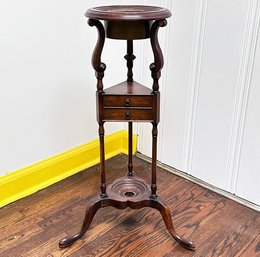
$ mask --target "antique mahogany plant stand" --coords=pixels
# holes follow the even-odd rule
[[[163,219],[167,229],[172,237],[179,242],[181,246],[190,250],[195,250],[194,244],[178,235],[175,230],[172,222],[170,210],[162,199],[157,195],[156,174],[157,142],[157,126],[159,122],[159,115],[160,97],[158,81],[161,75],[161,70],[163,66],[163,56],[159,45],[157,36],[159,27],[163,27],[167,25],[166,18],[171,17],[171,12],[167,9],[159,7],[148,6],[123,5],[125,6],[102,6],[89,9],[84,15],[89,18],[88,25],[96,27],[99,35],[97,43],[92,56],[92,65],[96,72],[97,84],[97,119],[99,126],[100,154],[101,190],[101,194],[89,201],[83,224],[79,233],[71,237],[67,237],[60,241],[59,246],[62,248],[72,245],[75,241],[83,236],[89,227],[93,218],[98,210],[103,207],[110,206],[120,209],[129,207],[133,209],[139,209],[145,207],[150,207],[159,211]],[[124,121],[128,122],[128,135],[129,139],[128,150],[128,170],[127,175],[114,181],[111,185],[106,186],[104,146],[104,123],[107,121]],[[152,122],[152,166],[151,183],[150,187],[143,179],[136,177],[133,172],[132,155],[132,121]],[[105,40],[105,37],[113,39],[127,40],[127,53],[124,58],[126,59],[128,71],[126,81],[106,89],[103,88],[102,80],[106,66],[101,60],[101,55]],[[150,38],[151,45],[154,57],[154,61],[150,66],[151,74],[153,81],[152,90],[134,81],[132,69],[135,57],[133,53],[133,40],[142,39],[146,39]],[[104,26],[100,21],[104,19]]]

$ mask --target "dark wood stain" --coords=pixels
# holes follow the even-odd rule
[[[134,257],[142,256],[157,257],[188,256],[217,256],[236,257],[240,256],[251,257],[260,256],[260,213],[250,209],[162,169],[158,167],[158,194],[167,200],[176,229],[183,236],[196,239],[197,250],[193,252],[185,250],[174,240],[169,236],[159,212],[150,208],[119,210],[109,207],[100,210],[96,215],[89,229],[83,238],[74,243],[71,247],[64,249],[59,249],[58,243],[61,238],[78,232],[85,212],[87,202],[99,193],[99,166],[94,166],[34,194],[0,209],[0,257],[21,257],[66,256],[77,257],[88,256],[117,257],[121,256]],[[127,155],[119,155],[106,161],[107,179],[109,183],[126,173],[128,160]],[[146,180],[150,179],[151,165],[143,160],[133,157],[134,170],[135,174]]]
[[[147,207],[157,210],[160,214],[169,233],[181,246],[189,250],[195,250],[195,246],[193,242],[182,237],[175,229],[172,221],[171,212],[166,202],[157,195],[157,174],[156,170],[158,125],[160,113],[160,105],[159,80],[163,66],[163,56],[158,39],[158,31],[160,27],[165,27],[167,24],[166,18],[171,17],[171,12],[164,8],[148,6],[124,5],[119,6],[106,6],[89,9],[85,14],[89,19],[88,24],[97,28],[98,32],[98,39],[92,57],[92,65],[94,69],[97,80],[96,104],[97,110],[97,115],[100,151],[100,185],[101,193],[88,201],[83,222],[80,231],[72,235],[64,238],[59,242],[59,247],[63,249],[69,247],[84,235],[90,227],[92,221],[101,208],[108,207],[113,207],[121,210],[126,208],[130,208],[135,210]],[[128,122],[128,170],[127,175],[117,179],[111,184],[107,184],[104,154],[104,136],[105,132],[104,125],[106,121],[123,121]],[[132,160],[132,123],[137,121],[152,122],[152,152],[151,181],[150,186],[145,180],[134,175]],[[113,39],[123,39],[127,40],[127,52],[124,57],[127,62],[127,81],[103,90],[103,78],[106,65],[101,62],[101,55],[105,41],[105,37]],[[149,38],[154,56],[154,61],[150,66],[151,74],[153,81],[152,90],[134,81],[133,76],[133,63],[135,56],[133,53],[133,40]],[[100,20],[105,20],[105,26],[103,26]]]

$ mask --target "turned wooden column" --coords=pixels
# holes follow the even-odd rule
[[[127,69],[128,67],[127,76],[127,82],[133,82],[133,62],[136,57],[135,56],[133,53],[133,40],[127,40],[127,54],[123,57],[126,59],[127,63]],[[132,133],[133,135],[133,124],[130,120],[128,123],[128,176],[133,176],[133,159],[132,161],[133,152],[132,148],[133,140]],[[127,101],[126,104],[130,105],[130,103],[131,102]]]

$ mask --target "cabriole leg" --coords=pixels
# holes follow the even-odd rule
[[[168,208],[162,199],[158,197],[155,204],[152,207],[156,209],[160,212],[163,219],[166,227],[171,236],[183,247],[189,250],[195,250],[195,246],[192,241],[187,240],[178,235],[174,228],[172,221],[171,213],[169,207]]]
[[[88,229],[96,213],[102,206],[102,199],[99,198],[101,197],[98,197],[89,202],[85,215],[84,221],[81,228],[80,232],[75,235],[70,237],[66,237],[59,242],[59,247],[61,248],[65,248],[73,244],[73,243],[84,235]]]

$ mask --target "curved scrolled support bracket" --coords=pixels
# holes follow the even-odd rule
[[[162,20],[155,20],[152,25],[150,33],[150,40],[154,56],[154,62],[150,64],[151,75],[153,79],[153,91],[156,92],[159,90],[159,86],[158,81],[161,75],[161,68],[162,70],[164,64],[163,55],[159,44],[158,37],[158,33],[159,27],[165,27],[167,24],[166,18]]]
[[[104,76],[104,72],[106,68],[106,65],[102,62],[101,61],[101,56],[105,40],[105,31],[102,23],[98,20],[93,19],[89,19],[88,22],[88,23],[91,27],[95,26],[97,28],[98,32],[98,40],[96,44],[95,48],[92,55],[92,65],[96,72],[95,74],[97,79],[97,89],[98,91],[102,91],[103,89],[103,84],[102,80]]]

